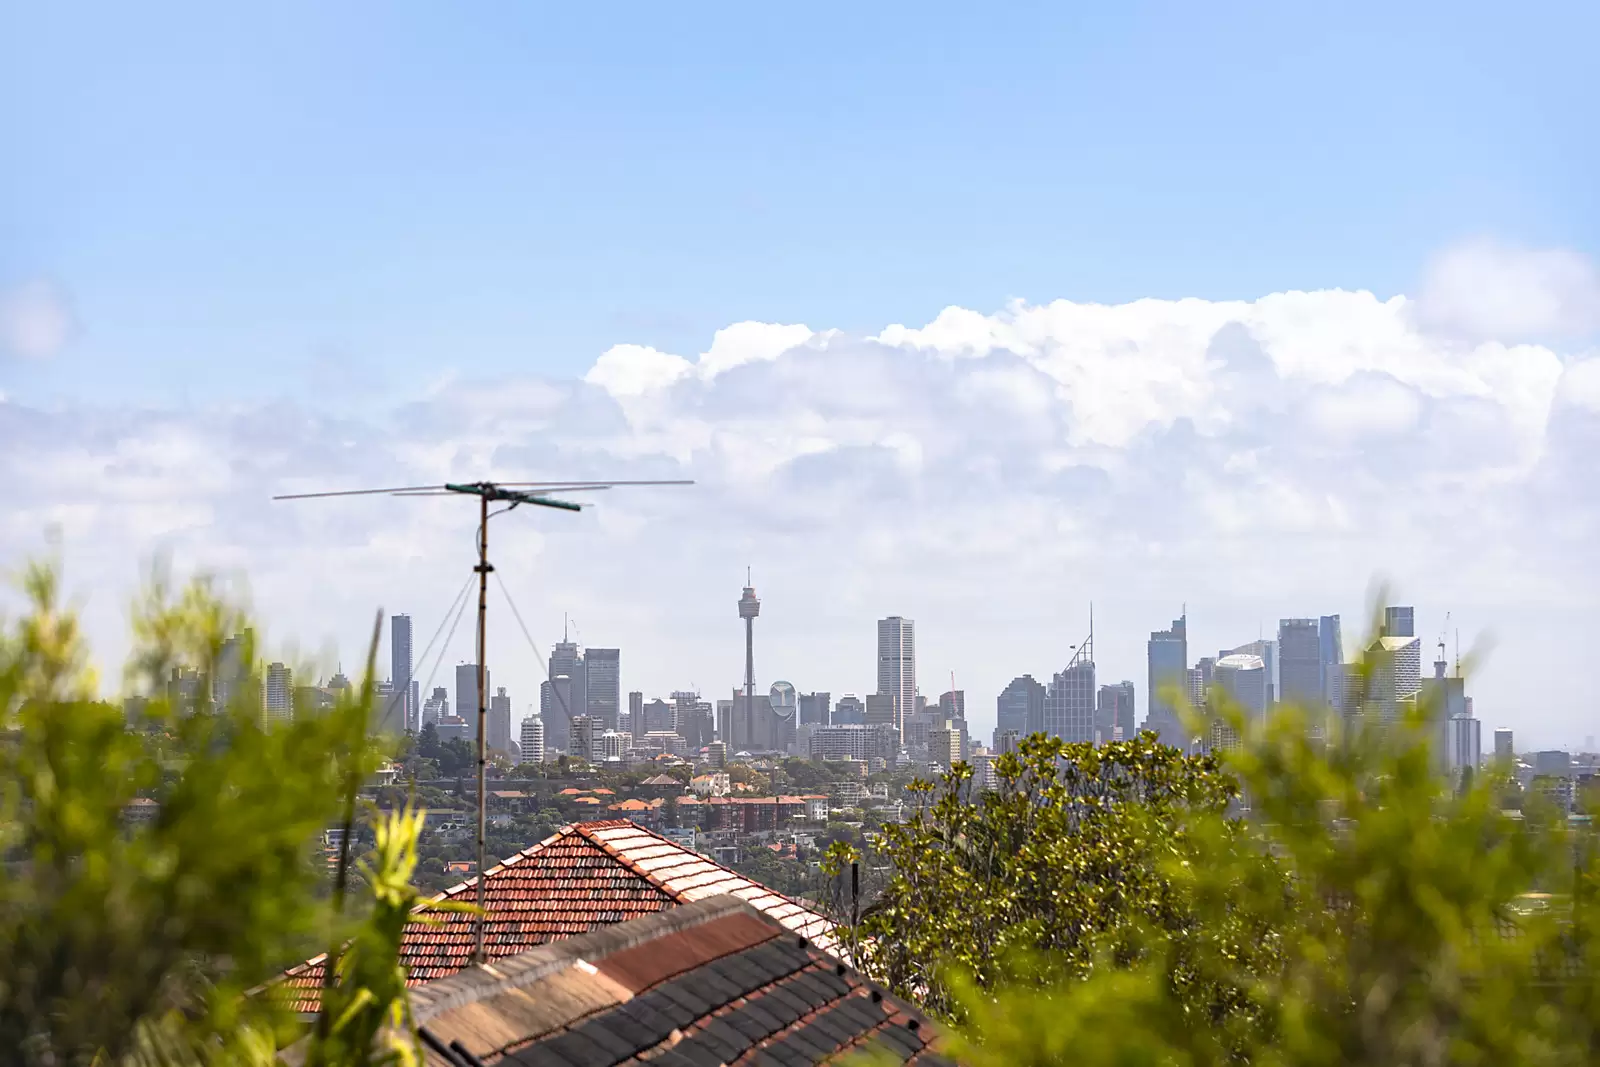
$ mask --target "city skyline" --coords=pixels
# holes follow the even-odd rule
[[[1107,670],[1094,659],[1094,632],[1089,639],[1067,648],[1072,658],[1059,670],[1041,670],[1032,665],[1016,673],[992,693],[978,693],[976,700],[964,702],[972,739],[986,743],[999,731],[998,703],[1011,684],[1025,675],[1043,673],[1036,724],[1048,732],[1058,732],[1069,739],[1092,740],[1101,724],[1107,690],[1127,688],[1133,693],[1134,719],[1140,729],[1149,725],[1148,690],[1132,677]],[[1259,709],[1284,696],[1284,690],[1274,687],[1285,667],[1281,640],[1306,629],[1298,651],[1291,641],[1287,667],[1292,680],[1297,670],[1314,670],[1319,692],[1326,692],[1329,682],[1326,664],[1321,661],[1330,640],[1338,642],[1343,662],[1362,653],[1360,640],[1342,641],[1340,615],[1280,618],[1275,638],[1221,646],[1216,655],[1188,640],[1188,605],[1182,605],[1186,613],[1173,623],[1184,622],[1185,671],[1192,676],[1194,664],[1201,664],[1209,674],[1218,666],[1224,667],[1218,683],[1248,707]],[[898,676],[895,668],[886,669],[887,654],[904,642],[914,672],[914,622],[900,615],[875,620],[876,687],[859,689],[825,688],[828,679],[811,679],[796,685],[787,678],[766,679],[758,673],[755,685],[764,705],[768,687],[789,686],[791,698],[798,699],[794,724],[804,721],[797,712],[814,692],[828,700],[851,697],[864,701],[878,693],[885,679]],[[1410,647],[1407,671],[1413,693],[1430,671],[1423,666],[1442,654],[1454,670],[1453,650],[1444,630],[1431,648],[1416,634],[1415,606],[1386,607],[1377,614],[1376,629],[1403,632]],[[669,689],[642,688],[629,676],[622,648],[595,646],[604,658],[609,684],[651,702],[662,702],[670,694],[672,701],[704,691],[672,682]],[[552,648],[550,671],[569,670],[588,679],[585,663],[590,650],[567,635]],[[540,682],[538,701],[523,701],[512,693],[510,732],[514,736],[523,720],[558,705],[549,694],[549,682]],[[1236,674],[1239,664],[1222,662],[1236,656],[1266,657],[1258,666],[1263,692],[1255,696],[1237,691]],[[1524,740],[1538,736],[1511,720],[1490,719],[1490,730],[1502,727],[1519,729]],[[594,707],[581,702],[568,685],[562,691],[569,706],[594,713]],[[917,693],[931,710],[939,704],[942,692],[929,692],[918,685]],[[733,688],[735,709],[742,712],[744,665],[740,665],[739,684]],[[1154,676],[1149,642],[1145,643],[1145,678]],[[563,727],[557,723],[551,733],[560,738]],[[1489,707],[1478,704],[1479,720]],[[457,666],[458,677],[472,665]],[[1337,707],[1337,697],[1327,696],[1326,701]],[[1313,657],[1309,666],[1300,665],[1306,656]],[[570,620],[563,618],[564,631],[570,630]],[[1063,677],[1074,679],[1069,685],[1060,685]],[[551,748],[563,747],[552,737]],[[615,726],[597,724],[596,731]],[[747,588],[746,604],[754,601]],[[1106,728],[1101,739],[1110,739]]]

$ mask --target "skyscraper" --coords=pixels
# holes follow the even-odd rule
[[[1237,652],[1219,658],[1214,667],[1213,682],[1230,700],[1241,707],[1251,721],[1259,722],[1264,718],[1269,705],[1269,684],[1265,660],[1257,655]]]
[[[1343,651],[1340,615],[1319,617],[1319,643],[1324,704],[1332,708],[1341,708],[1343,693]]]
[[[630,691],[628,695],[628,708],[626,722],[618,728],[624,732],[637,735],[643,735],[638,726],[641,720],[644,697],[642,691]]]
[[[393,699],[398,703],[397,716],[404,730],[420,730],[420,709],[416,706],[412,696],[414,691],[413,672],[412,624],[409,615],[402,614],[391,616],[391,681],[393,685]]]
[[[840,698],[833,709],[832,720],[832,725],[865,725],[865,706],[861,699],[851,694],[846,694]]]
[[[468,739],[475,742],[477,738],[479,698],[478,685],[478,664],[464,663],[455,667],[455,713],[468,723]],[[484,673],[485,690],[489,689],[489,674],[486,669]]]
[[[1420,638],[1386,634],[1377,640],[1368,651],[1369,670],[1366,695],[1354,704],[1367,719],[1382,722],[1395,722],[1409,706],[1416,701],[1422,686],[1420,651]]]
[[[569,752],[571,715],[568,710],[573,707],[572,680],[567,674],[556,674],[548,681],[541,683],[540,694],[540,717],[544,722],[546,752],[551,753]]]
[[[1185,613],[1173,622],[1169,630],[1151,632],[1147,645],[1148,670],[1147,713],[1145,728],[1156,731],[1163,743],[1181,746],[1185,744],[1184,732],[1178,716],[1178,708],[1169,698],[1168,689],[1186,689],[1188,663]]]
[[[1323,646],[1319,620],[1313,618],[1281,619],[1278,631],[1280,692],[1277,696],[1281,701],[1309,709],[1319,708],[1326,703],[1326,681],[1324,673]]]
[[[804,725],[829,725],[831,721],[831,693],[823,691],[809,694],[801,694],[798,699],[799,724]]]
[[[1497,728],[1493,734],[1494,753],[1496,760],[1512,761],[1515,757],[1513,737],[1513,731],[1509,728]]]
[[[1102,743],[1118,739],[1131,740],[1136,731],[1135,689],[1133,681],[1125,680],[1118,683],[1102,685],[1099,690],[1096,726]]]
[[[620,715],[620,649],[591,647],[585,650],[583,657],[586,677],[586,700],[587,712],[596,722],[597,731],[618,730]]]
[[[1054,675],[1045,693],[1043,712],[1043,732],[1069,742],[1093,742],[1095,738],[1095,723],[1097,692],[1091,639],[1081,645],[1066,668]]]
[[[512,750],[511,717],[511,702],[504,687],[499,687],[489,701],[488,712],[488,731],[487,744],[489,748],[509,754]]]
[[[1386,606],[1382,636],[1405,638],[1415,637],[1414,608],[1410,606]]]
[[[917,697],[914,626],[914,620],[894,616],[877,621],[877,693],[895,697],[895,726],[903,741],[905,720],[916,711]]]
[[[1471,716],[1459,716],[1446,720],[1446,761],[1449,770],[1458,774],[1463,770],[1477,768],[1481,761],[1481,723]]]
[[[994,737],[994,746],[997,751],[1001,749],[1000,738],[1007,733],[1012,733],[1019,737],[1026,737],[1043,729],[1045,687],[1029,674],[1014,678],[997,698],[997,724]]]
[[[294,689],[291,669],[280,662],[274,662],[267,667],[265,682],[265,718],[269,721],[289,721],[293,716],[293,697]]]
[[[565,631],[562,640],[552,647],[546,678],[553,679],[560,675],[568,678],[568,685],[560,691],[564,701],[562,708],[566,717],[587,714],[587,674],[584,656],[576,642],[570,641]],[[553,746],[553,738],[558,732],[564,738],[567,732],[546,716],[547,746]]]
[[[1276,640],[1259,639],[1236,648],[1219,652],[1218,658],[1232,654],[1253,655],[1262,659],[1267,686],[1267,706],[1269,707],[1279,699],[1280,688],[1278,670],[1279,648]]]
[[[964,690],[951,690],[939,696],[938,714],[944,718],[951,719],[965,719],[965,695]]]
[[[903,720],[898,707],[898,701],[893,694],[878,693],[868,695],[864,704],[864,724],[870,726],[888,726],[897,745],[904,741]]]

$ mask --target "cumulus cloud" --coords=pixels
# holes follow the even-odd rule
[[[249,568],[269,619],[313,637],[338,617],[342,647],[354,650],[373,604],[412,611],[426,632],[469,572],[472,515],[456,501],[367,499],[272,506],[272,492],[487,477],[695,478],[693,490],[599,493],[596,512],[575,517],[517,513],[495,527],[495,560],[544,641],[570,609],[590,642],[623,646],[628,688],[724,690],[738,679],[742,650],[732,606],[749,563],[767,600],[758,630],[758,671],[836,693],[871,689],[871,619],[896,612],[920,618],[925,691],[937,693],[955,668],[982,723],[991,697],[1015,673],[1059,670],[1092,598],[1102,621],[1101,666],[1107,677],[1143,677],[1143,637],[1189,601],[1221,644],[1249,639],[1278,616],[1357,610],[1368,578],[1388,573],[1427,602],[1537,604],[1530,642],[1541,656],[1561,638],[1537,627],[1590,606],[1598,509],[1588,458],[1600,436],[1600,362],[1512,336],[1470,343],[1423,326],[1408,299],[1330,291],[1278,293],[1251,302],[1015,303],[991,313],[951,307],[926,324],[857,337],[795,324],[735,323],[693,356],[622,343],[602,353],[581,381],[449,382],[384,419],[338,422],[288,406],[202,413],[48,412],[0,404],[0,477],[13,493],[0,523],[0,554],[15,559],[48,523],[60,524],[94,582],[125,580],[141,556],[164,544],[186,559]],[[537,673],[518,633],[505,626],[491,652],[521,711],[536,693]],[[1502,693],[1521,694],[1526,680],[1508,671]],[[1493,676],[1485,677],[1480,706],[1494,706]]]
[[[75,323],[68,299],[60,288],[46,281],[30,281],[0,294],[0,351],[27,358],[47,358],[57,353],[69,340],[75,329]]]
[[[1429,264],[1417,304],[1418,319],[1425,326],[1473,338],[1514,339],[1581,336],[1600,330],[1600,272],[1592,260],[1578,252],[1562,249],[1523,249],[1484,239],[1453,246],[1440,254]]]

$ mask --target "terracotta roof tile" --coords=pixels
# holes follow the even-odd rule
[[[486,955],[496,959],[714,895],[734,893],[788,928],[814,940],[826,951],[833,951],[832,925],[825,918],[747,878],[624,819],[576,823],[486,871]],[[413,986],[455,973],[470,965],[474,941],[474,920],[470,915],[446,914],[407,926],[399,956]],[[295,1011],[315,1012],[322,980],[324,958],[319,956],[286,972],[281,985],[291,991]],[[476,902],[477,882],[475,877],[450,888],[436,898]]]
[[[524,954],[488,970],[470,970],[417,991],[414,1006],[431,1067],[600,1064],[758,1064],[809,1065],[830,1062],[871,1047],[896,1062],[942,1067],[953,1062],[939,1055],[939,1030],[910,1005],[872,985],[807,939],[794,936],[770,916],[724,895]]]

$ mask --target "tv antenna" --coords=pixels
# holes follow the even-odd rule
[[[690,485],[692,480],[560,481],[529,481],[497,482],[484,480],[475,482],[287,494],[275,495],[272,500],[296,500],[379,495],[402,497],[428,497],[451,496],[476,497],[479,502],[476,573],[479,587],[477,631],[477,890],[473,963],[486,963],[485,945],[486,897],[485,869],[486,831],[486,732],[487,706],[486,629],[488,576],[494,569],[488,559],[488,520],[516,509],[523,504],[575,512],[585,505],[548,495],[608,490],[615,487]],[[490,512],[490,503],[506,503],[506,507]]]

